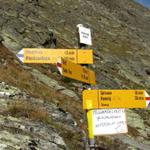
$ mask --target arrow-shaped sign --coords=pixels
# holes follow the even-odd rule
[[[149,96],[145,95],[145,91],[143,90],[84,90],[83,93],[83,109],[89,109],[106,108],[146,108],[147,106],[150,102],[149,100],[150,98]]]
[[[93,52],[92,50],[74,49],[53,49],[35,48],[25,48],[18,52],[17,57],[24,63],[47,63],[56,64],[58,58],[62,57],[75,63],[82,64],[93,64]]]
[[[77,80],[90,84],[95,85],[96,83],[95,78],[95,74],[92,70],[88,69],[85,67],[83,67],[70,61],[63,58],[60,58],[62,59],[58,61],[57,64],[58,69],[63,76]]]

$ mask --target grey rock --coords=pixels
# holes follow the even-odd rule
[[[8,97],[20,94],[21,93],[20,89],[17,88],[12,86],[7,85],[5,82],[0,82],[0,97],[6,97],[4,98]]]
[[[50,149],[60,150],[62,149],[61,146],[67,149],[66,145],[61,137],[55,132],[54,132],[52,128],[45,127],[41,124],[32,122],[27,120],[19,119],[12,117],[8,117],[6,118],[2,116],[0,116],[0,125],[3,125],[4,128],[1,132],[0,130],[0,139],[1,147],[3,148],[7,148],[11,146],[12,148],[16,149],[23,148],[23,149],[28,147],[29,149],[31,146],[36,148],[37,149],[41,149],[45,150]],[[34,132],[32,134],[30,128],[32,127],[34,128]],[[7,131],[8,128],[10,128],[10,131]],[[7,124],[4,123],[7,121]]]
[[[35,69],[32,70],[32,75],[40,81],[41,81],[50,87],[55,89],[59,91],[63,94],[76,99],[78,100],[79,98],[76,93],[72,92],[74,91],[69,90],[64,87],[59,85],[59,83],[55,80],[49,77],[48,77],[37,70]]]
[[[73,92],[73,91],[66,89],[64,90],[62,90],[61,93],[73,98],[79,100],[79,97],[77,96],[78,95]]]

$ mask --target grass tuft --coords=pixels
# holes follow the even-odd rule
[[[35,121],[48,122],[49,118],[49,116],[46,110],[45,111],[42,107],[38,106],[32,106],[32,104],[26,101],[16,100],[18,101],[15,101],[10,104],[9,105],[7,111],[7,113],[11,114],[12,116],[19,117],[25,117],[31,119]]]

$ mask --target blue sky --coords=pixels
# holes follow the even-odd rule
[[[148,7],[150,10],[150,0],[134,0],[140,3],[146,7]]]

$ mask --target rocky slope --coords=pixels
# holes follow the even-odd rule
[[[81,93],[79,89],[81,88],[81,83],[73,80],[67,80],[61,77],[57,72],[55,66],[49,65],[37,65],[23,64],[19,62],[15,55],[18,51],[24,47],[52,47],[53,34],[57,40],[57,48],[77,48],[78,44],[76,24],[81,23],[91,28],[93,44],[95,64],[91,67],[96,71],[97,81],[97,88],[102,89],[144,89],[150,93],[150,42],[150,11],[131,0],[117,0],[113,1],[107,0],[65,0],[61,1],[57,0],[4,0],[0,0],[0,40],[1,42],[0,49],[0,120],[1,131],[0,138],[0,149],[51,149],[55,150],[67,149],[71,150],[84,149],[87,144],[87,125],[85,115],[82,109]],[[129,150],[133,149],[142,150],[150,150],[150,128],[149,111],[136,109],[134,110],[127,110],[127,115],[129,131],[128,134],[120,135],[97,137],[96,142],[100,149],[121,150]]]

